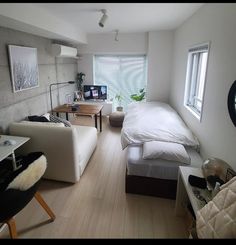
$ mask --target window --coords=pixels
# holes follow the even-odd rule
[[[130,95],[134,94],[139,92],[139,90],[146,87],[147,74],[146,69],[146,55],[108,55],[95,55],[94,60],[94,83],[97,85],[107,85],[108,89],[108,98],[111,99],[113,98],[114,106],[118,106],[119,105],[117,100],[115,100],[116,95],[121,95],[122,97],[121,105],[124,109],[131,102]]]
[[[201,118],[203,102],[204,89],[205,85],[205,80],[207,67],[207,63],[209,47],[209,43],[207,44],[203,44],[189,49],[188,56],[188,60],[186,80],[185,91],[185,98],[184,105],[200,120]]]

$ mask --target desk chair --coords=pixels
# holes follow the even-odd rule
[[[34,197],[45,210],[50,217],[53,222],[55,218],[54,212],[53,213],[37,190],[41,179],[46,169],[47,165],[46,157],[40,152],[34,152],[23,157],[22,162],[22,167],[15,171],[13,171],[1,182],[0,187],[0,223],[6,223],[9,228],[11,238],[17,238],[16,224],[15,223],[14,216],[24,208],[32,199]]]

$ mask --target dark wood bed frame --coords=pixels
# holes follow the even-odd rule
[[[145,177],[130,175],[128,175],[126,170],[125,187],[126,194],[127,193],[139,194],[167,198],[172,199],[176,199],[177,180],[170,180],[160,179]]]

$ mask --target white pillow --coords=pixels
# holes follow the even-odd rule
[[[41,116],[45,117],[49,122],[50,120],[50,113],[46,113]]]
[[[145,142],[143,145],[143,159],[153,159],[158,158],[167,160],[180,162],[183,163],[190,164],[191,160],[183,145],[177,143],[167,142],[155,141],[151,141],[149,142]]]
[[[45,126],[60,127],[64,127],[66,126],[62,123],[59,123],[45,122],[27,121],[21,121],[20,123],[28,124],[29,125],[41,126]]]

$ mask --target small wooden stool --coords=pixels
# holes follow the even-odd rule
[[[124,119],[125,113],[120,111],[115,111],[117,112],[113,112],[109,117],[109,121],[111,126],[116,127],[122,127]]]

